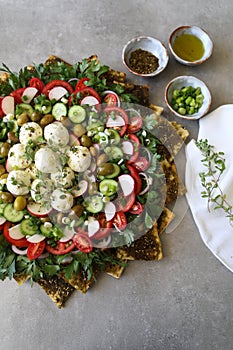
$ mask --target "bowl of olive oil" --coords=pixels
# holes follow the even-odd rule
[[[213,49],[213,43],[210,37],[205,30],[197,26],[180,26],[174,30],[171,34],[169,38],[169,48],[172,54],[176,60],[182,64],[190,66],[195,66],[200,64],[204,62],[212,55]]]

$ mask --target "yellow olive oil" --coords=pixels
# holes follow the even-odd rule
[[[192,34],[183,34],[175,38],[173,45],[173,49],[176,54],[182,59],[186,60],[187,61],[193,62],[197,60],[201,59],[204,53],[204,46],[202,42],[199,38]]]

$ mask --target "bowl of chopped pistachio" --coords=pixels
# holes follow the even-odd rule
[[[138,76],[148,77],[152,77],[157,75],[161,73],[166,67],[168,63],[169,57],[168,52],[165,46],[159,40],[152,37],[144,36],[139,36],[128,41],[124,47],[122,53],[122,59],[124,64],[129,71],[134,74]]]

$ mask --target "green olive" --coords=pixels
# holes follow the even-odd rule
[[[14,209],[18,211],[20,211],[24,209],[25,209],[25,208],[27,204],[26,198],[22,196],[18,196],[18,198],[17,196],[14,202]]]
[[[40,218],[40,220],[42,223],[49,222],[51,221],[49,217],[48,216],[46,217]]]
[[[94,182],[90,183],[89,182],[88,191],[89,195],[93,195],[97,190],[97,184]]]
[[[86,131],[82,124],[76,124],[73,128],[73,133],[78,137],[80,137],[86,133]]]
[[[8,177],[8,173],[5,173],[1,175],[0,178],[1,179],[6,179]]]
[[[22,126],[29,121],[29,118],[27,114],[26,113],[22,113],[17,119],[17,124],[20,126]]]
[[[71,208],[71,209],[75,214],[76,216],[81,217],[84,211],[84,207],[80,204],[76,204],[76,205]]]
[[[92,143],[91,138],[84,134],[83,136],[82,134],[80,141],[82,146],[89,147],[93,144]]]
[[[65,116],[62,116],[60,122],[61,120],[61,122],[66,128],[70,128],[72,124],[69,118]]]
[[[42,116],[42,114],[40,112],[36,111],[35,111],[30,115],[30,119],[35,122],[37,122],[41,120]]]
[[[99,167],[97,171],[98,175],[103,176],[109,175],[113,173],[114,171],[114,165],[111,163],[106,163],[104,164],[103,164]]]
[[[99,155],[97,159],[97,163],[96,161],[97,166],[101,166],[103,164],[107,162],[108,158],[108,156],[104,153],[100,155]]]
[[[5,168],[1,163],[0,168],[0,177],[4,174],[6,173],[6,169]]]
[[[7,192],[2,192],[1,195],[1,200],[5,203],[12,203],[14,199],[13,195],[11,193]]]
[[[47,114],[45,115],[41,118],[40,123],[41,127],[44,127],[48,125],[53,122],[54,118],[52,114]]]
[[[11,147],[11,146],[8,142],[4,142],[1,146],[0,150],[0,154],[2,157],[6,157],[7,156],[9,151]]]

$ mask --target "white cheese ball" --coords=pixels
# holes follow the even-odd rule
[[[73,204],[73,196],[67,191],[59,189],[57,189],[53,191],[51,198],[52,198],[51,205],[55,210],[63,212],[67,212],[72,208]]]
[[[28,167],[25,169],[25,172],[29,174],[32,179],[35,180],[37,178],[38,174],[38,170],[35,165],[34,163],[32,164]]]
[[[68,167],[64,167],[61,171],[57,172],[58,173],[51,174],[51,178],[54,182],[57,187],[69,188],[70,187],[73,185],[73,180],[76,178],[72,169]]]
[[[67,129],[65,128],[61,122],[55,122],[48,125],[44,128],[44,137],[48,144],[48,145],[52,145],[62,147],[66,146],[69,142],[69,133]]]
[[[26,148],[24,144],[18,143],[17,143],[10,148],[8,155],[8,161],[12,168],[15,167],[19,168],[20,169],[24,169],[28,167],[32,162],[32,160],[27,158],[26,158],[25,154],[26,152]]]
[[[29,123],[25,123],[20,129],[19,136],[20,143],[26,145],[30,139],[32,141],[37,144],[39,136],[40,137],[42,137],[43,133],[43,131],[41,127],[35,122],[27,122]]]
[[[21,170],[14,170],[10,172],[7,178],[7,187],[8,191],[17,196],[20,195],[25,195],[29,193],[30,189],[31,179],[29,174],[25,173],[25,171]]]
[[[35,165],[38,170],[43,173],[55,173],[59,171],[61,165],[60,160],[58,154],[51,149],[47,147],[46,147],[39,149],[35,154]]]
[[[87,147],[79,146],[75,146],[70,148],[67,153],[68,159],[67,163],[71,169],[77,172],[83,172],[88,169],[91,163],[91,155]]]
[[[45,200],[49,200],[51,198],[51,194],[54,188],[54,187],[53,183],[51,179],[36,179],[32,182],[31,187],[31,191],[30,191],[32,199],[36,202],[40,202]]]

